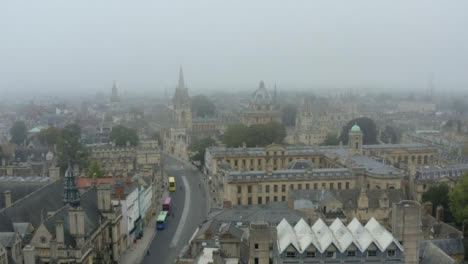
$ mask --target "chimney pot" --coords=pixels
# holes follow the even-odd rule
[[[11,206],[11,192],[8,190],[7,189],[4,193],[5,197],[5,208],[7,208]]]

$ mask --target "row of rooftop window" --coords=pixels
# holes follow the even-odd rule
[[[419,172],[421,171],[416,172],[416,179],[420,180],[425,179],[432,179],[432,180],[436,179],[440,179],[440,178],[445,176],[454,177],[459,177],[463,175],[466,170],[450,170],[448,171],[435,171],[437,172],[432,171],[424,172]]]
[[[270,176],[265,175],[261,174],[251,174],[253,175],[245,174],[240,174],[236,175],[236,173],[234,173],[229,175],[230,179],[233,180],[237,179],[241,180],[245,179],[249,180],[250,179],[259,179],[264,178],[269,179],[273,178],[274,179],[284,178],[282,179],[289,178],[309,178],[310,174],[304,174],[306,173],[298,174],[274,174]],[[313,172],[312,175],[316,177],[319,176],[325,177],[326,175],[329,179],[335,177],[341,177],[348,176],[352,175],[348,172],[347,171],[343,172]]]
[[[304,255],[301,257],[312,258],[324,257],[329,258],[336,258],[337,256],[336,251],[325,251],[322,255],[318,252],[314,251],[306,251]],[[286,251],[284,256],[287,258],[296,258],[300,256],[296,251]],[[358,256],[356,250],[348,250],[341,256],[344,257],[354,257]],[[362,256],[373,257],[377,257],[377,250],[373,249],[369,250],[367,250],[366,254],[360,255]],[[394,249],[388,249],[386,252],[386,256],[389,257],[395,257],[396,255],[396,250]]]
[[[257,185],[257,193],[262,193],[263,191],[263,185],[258,184],[260,185]],[[265,185],[265,193],[270,193],[270,191],[271,185]],[[279,186],[280,185],[274,184],[273,187],[273,192],[278,192]],[[339,181],[336,185],[338,190],[342,190],[343,185]],[[237,193],[240,194],[242,193],[242,185],[238,185],[237,188]],[[252,185],[248,185],[247,188],[247,193],[250,194],[252,193]],[[331,182],[330,184],[329,182],[329,188],[330,190],[334,190],[335,183]],[[311,188],[311,184],[307,183],[305,185],[304,183],[305,190],[310,190]],[[286,192],[286,184],[282,184],[281,187],[281,192]],[[303,185],[301,183],[297,183],[297,190],[302,190]],[[349,189],[350,188],[350,184],[349,182],[345,182],[345,189]],[[318,183],[314,183],[313,186],[313,190],[318,190]],[[290,184],[289,189],[290,191],[294,190],[294,184]],[[321,185],[322,189],[326,189],[326,183],[322,183]]]
[[[254,166],[256,160],[257,165],[260,166],[262,165],[262,160],[264,159],[258,158],[260,159],[255,159],[251,158],[253,159],[240,159],[242,166],[246,167],[248,162],[250,166]],[[273,165],[278,165],[276,164],[280,163],[284,164],[286,161],[291,162],[295,159],[291,157],[288,159],[282,158],[272,159]],[[310,158],[309,161],[313,163],[322,163],[323,161],[322,157],[316,157],[314,158]],[[237,167],[238,165],[239,167],[239,162],[238,158],[233,160],[233,165]],[[229,159],[224,160],[229,164],[231,164],[231,160]],[[297,159],[303,159],[301,158],[294,158]]]

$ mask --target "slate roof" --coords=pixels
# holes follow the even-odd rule
[[[357,188],[353,189],[335,190],[294,190],[289,192],[289,198],[296,200],[309,200],[321,204],[326,202],[331,199],[336,199],[340,201],[343,205],[343,209],[352,209],[357,208],[357,203],[361,190]],[[397,203],[404,199],[404,195],[403,190],[399,189],[380,190],[378,189],[367,189],[366,192],[369,202],[369,209],[376,209],[381,207],[379,200],[387,198],[389,202],[389,207],[393,203]]]
[[[429,244],[433,244],[439,248],[449,256],[462,255],[462,257],[465,253],[464,247],[462,239],[433,239],[431,240],[425,240],[421,241],[420,246],[420,255],[423,255],[425,251]]]
[[[10,191],[11,195],[11,202],[13,203],[29,194],[42,187],[49,183],[45,181],[43,182],[39,181],[29,182],[21,183],[23,182],[2,182],[0,178],[0,208],[4,208],[5,206],[5,199],[4,192],[8,190]],[[0,177],[1,178],[7,178],[5,177]]]
[[[463,234],[460,230],[446,223],[438,221],[436,218],[430,215],[424,215],[421,220],[422,224],[422,228],[423,234],[425,238],[437,239],[450,238],[462,238]]]
[[[438,247],[434,245],[435,244],[429,242],[426,246],[422,254],[420,254],[420,258],[421,258],[420,264],[451,264],[458,263]]]
[[[349,149],[344,148],[340,149],[331,150],[326,153],[326,156],[332,159],[336,157],[340,158],[343,162],[341,163],[345,163],[345,161],[349,161],[353,164],[366,169],[366,171],[375,174],[379,174],[385,177],[399,177],[402,173],[401,171],[393,167],[384,164],[370,157],[362,155],[349,155],[348,150]]]
[[[14,243],[15,240],[17,235],[15,232],[0,232],[0,244],[1,244],[6,248],[11,248]]]
[[[221,237],[226,234],[231,234],[232,236],[240,239],[243,235],[243,231],[235,226],[234,223],[230,222],[223,222],[215,219],[211,219],[211,220],[204,222],[201,226],[197,234],[197,237],[202,234],[206,234],[207,233],[212,234],[214,239],[214,236],[218,236]]]
[[[316,249],[322,253],[331,245],[335,246],[342,253],[346,251],[348,247],[352,244],[358,245],[358,248],[361,252],[366,250],[368,246],[373,243],[378,246],[381,251],[385,250],[393,243],[403,252],[403,247],[393,236],[393,235],[382,226],[372,217],[364,227],[355,219],[346,227],[338,218],[328,227],[324,221],[319,218],[310,229],[305,226],[306,222],[302,220],[297,223],[294,228],[284,219],[281,222],[277,227],[278,250],[280,254],[291,245],[300,253],[303,253],[312,243]]]
[[[47,215],[48,212],[53,212],[63,207],[62,195],[63,195],[63,180],[58,180],[58,181],[51,183],[40,188],[29,194],[29,196],[22,199],[13,204],[8,208],[0,209],[0,216],[3,212],[13,222],[28,222],[32,224],[35,229],[41,224],[41,215]]]
[[[308,219],[308,216],[303,212],[297,210],[289,209],[287,202],[279,202],[275,203],[271,203],[265,206],[254,205],[250,206],[235,206],[231,208],[217,209],[213,209],[208,216],[208,219],[215,219],[222,222],[242,223],[242,225],[247,225],[255,221],[265,221],[272,225],[276,226],[285,218],[291,223],[297,223],[301,218]]]

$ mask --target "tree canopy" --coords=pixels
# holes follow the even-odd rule
[[[237,124],[229,126],[226,132],[225,131],[223,142],[229,147],[238,147],[245,143],[248,147],[265,146],[274,143],[282,143],[286,135],[286,131],[284,125],[277,122],[273,122],[265,124],[259,124],[248,127],[242,124]]]
[[[468,219],[468,173],[465,173],[458,181],[454,188],[451,189],[449,195],[449,207],[455,218],[458,223],[462,223],[464,220]]]
[[[118,125],[118,126],[113,127],[111,132],[110,135],[110,141],[115,143],[116,146],[122,147],[127,145],[127,141],[131,146],[135,146],[138,144],[139,140],[137,133],[135,129],[132,129],[122,125]]]
[[[365,117],[360,117],[362,118],[357,118],[350,121],[343,127],[342,132],[340,136],[340,141],[344,142],[342,143],[347,145],[348,141],[348,134],[352,126],[356,124],[359,126],[363,134],[363,144],[376,144],[378,143],[377,138],[376,126],[373,120],[369,118]]]
[[[295,126],[297,111],[297,106],[292,104],[287,104],[281,109],[282,119],[282,123],[286,126]]]
[[[81,129],[79,125],[75,124],[69,124],[62,129],[60,134],[61,136],[58,140],[57,149],[58,153],[58,164],[63,174],[68,167],[68,164],[73,165],[77,165],[81,168],[87,168],[88,162],[89,153],[85,146],[81,142]]]
[[[385,143],[390,144],[388,143],[396,144],[400,143],[401,138],[402,134],[400,130],[399,129],[392,126],[387,125],[381,134],[381,140]]]
[[[215,114],[215,108],[216,108],[213,102],[207,97],[203,95],[198,95],[191,98],[191,108],[192,112],[196,114],[197,117],[205,117],[214,116]]]
[[[422,201],[425,202],[431,202],[433,206],[433,210],[432,215],[435,215],[437,206],[441,205],[444,209],[444,221],[447,222],[453,222],[454,218],[449,208],[449,187],[445,184],[441,184],[436,186],[431,186],[428,190],[423,193],[422,197]]]
[[[88,177],[92,178],[93,176],[96,178],[101,178],[105,177],[105,173],[101,167],[101,166],[98,162],[94,161],[93,161],[91,162],[90,162],[87,174],[87,178]]]
[[[224,134],[223,140],[224,144],[228,147],[236,147],[241,146],[245,141],[246,143],[246,138],[248,127],[242,124],[232,124],[234,125],[229,125],[225,133]]]
[[[10,129],[11,141],[12,142],[19,145],[23,144],[25,140],[27,137],[27,128],[24,122],[22,121],[16,121]]]
[[[61,135],[62,131],[58,128],[54,127],[49,127],[49,128],[41,130],[37,135],[38,140],[43,144],[45,144],[51,147],[59,143],[60,139],[63,136]]]
[[[339,138],[334,134],[328,134],[325,140],[321,145],[326,146],[334,146],[339,145]]]
[[[204,160],[205,152],[206,148],[213,146],[217,145],[216,144],[215,140],[211,138],[202,138],[204,139],[195,140],[189,147],[189,151],[193,153],[190,157],[191,162],[198,162],[202,167],[204,164]]]

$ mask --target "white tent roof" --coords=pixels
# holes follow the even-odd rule
[[[334,239],[333,242],[340,252],[344,252],[349,246],[353,241],[353,237],[351,233],[343,223],[338,218],[330,225],[329,229],[331,230]]]
[[[388,231],[373,218],[364,226],[355,218],[346,226],[342,223],[340,219],[337,219],[328,227],[323,220],[319,219],[310,227],[302,218],[293,228],[284,218],[277,227],[278,248],[280,253],[287,249],[291,244],[299,253],[303,253],[311,244],[315,246],[318,251],[322,253],[332,244],[341,252],[345,252],[351,244],[355,244],[358,249],[362,252],[366,250],[373,242],[377,245],[380,251],[385,251],[391,243],[395,243],[402,252],[403,248],[390,232]]]

